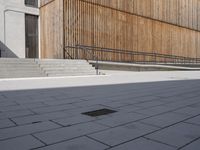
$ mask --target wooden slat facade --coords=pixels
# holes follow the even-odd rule
[[[198,13],[200,13],[199,6],[199,0],[52,0],[47,3],[42,2],[41,13],[41,50],[43,58],[63,58],[63,48],[64,46],[84,45],[118,49],[123,49],[135,51],[151,52],[197,58],[195,57],[200,57],[200,35],[198,21]],[[102,53],[100,57],[106,60],[114,60],[118,58],[124,59],[125,56],[120,56],[116,54],[112,54],[106,55]],[[143,59],[139,57],[136,59]]]
[[[197,30],[200,30],[200,1],[198,0],[83,0],[83,1],[100,5],[108,7],[126,12],[137,15],[150,18],[153,19],[158,20],[176,25]]]
[[[63,37],[64,32],[63,27],[63,0],[48,0],[44,1],[41,1],[43,5],[43,6],[40,12],[40,22],[41,26],[40,30],[41,52],[41,57],[44,58],[63,58],[63,53],[64,41]]]

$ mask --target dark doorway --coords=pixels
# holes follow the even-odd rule
[[[25,30],[26,46],[26,58],[38,58],[38,46],[39,48],[38,43],[38,16],[32,15],[30,15],[26,14],[25,17]]]

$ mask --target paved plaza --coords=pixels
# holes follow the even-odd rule
[[[64,78],[34,79],[18,79],[0,80],[0,150],[200,150],[200,72],[164,72],[142,73],[111,73],[105,76],[72,77]],[[113,113],[103,115],[99,114],[96,116],[89,116],[82,113],[106,109],[113,110]]]

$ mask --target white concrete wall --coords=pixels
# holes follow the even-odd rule
[[[8,49],[4,54],[3,52],[3,56],[10,57],[14,57],[25,58],[25,14],[39,15],[39,9],[37,8],[29,7],[25,6],[24,1],[25,0],[0,0],[0,39],[11,51],[10,53]]]

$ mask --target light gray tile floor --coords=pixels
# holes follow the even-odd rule
[[[200,80],[160,81],[154,82],[132,83],[125,82],[124,84],[120,84],[102,85],[84,86],[83,84],[79,87],[75,87],[52,86],[47,88],[42,84],[47,84],[46,78],[44,81],[40,80],[41,84],[43,88],[36,88],[35,84],[31,90],[31,84],[27,90],[18,88],[18,82],[13,81],[16,85],[7,90],[0,83],[0,150],[80,150],[152,150],[199,150],[200,144]],[[81,113],[85,112],[97,110],[105,108],[117,111],[118,112],[109,115],[94,117],[86,116]],[[30,78],[27,84],[35,81]],[[102,77],[102,80],[98,79],[102,82],[105,77]],[[195,79],[199,76],[195,74]],[[62,79],[64,83],[66,79]],[[152,79],[155,76],[151,75]]]

